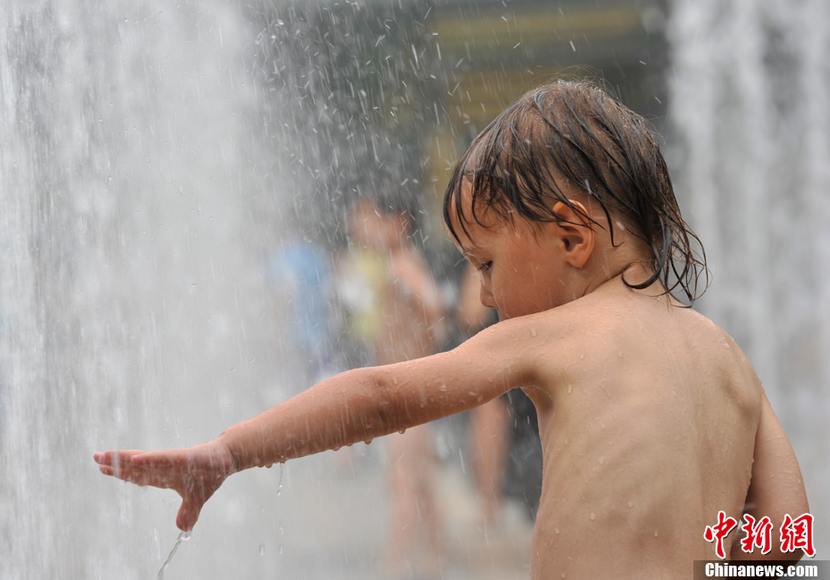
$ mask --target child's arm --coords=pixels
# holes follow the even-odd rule
[[[227,430],[216,440],[193,448],[146,453],[137,451],[110,451],[94,455],[103,473],[142,485],[172,488],[184,498],[176,523],[182,529],[191,529],[195,524],[202,506],[229,474],[256,466],[263,466],[378,437],[468,409],[492,399],[513,387],[534,382],[534,370],[530,355],[535,341],[524,318],[516,318],[488,328],[453,350],[427,357],[380,367],[369,367],[345,372],[325,380],[297,396]]]
[[[785,513],[789,513],[794,518],[810,510],[801,473],[794,451],[782,426],[775,414],[765,394],[763,394],[760,418],[755,443],[754,460],[749,488],[744,511],[757,519],[768,515],[774,524],[772,549],[767,555],[761,555],[760,552],[746,553],[741,550],[740,542],[736,540],[732,547],[731,556],[733,560],[757,559],[772,560],[799,560],[803,554],[800,550],[782,554],[778,540],[778,532]]]
[[[477,406],[498,396],[511,388],[530,382],[532,373],[527,355],[530,332],[523,332],[525,325],[519,318],[499,325],[490,332],[482,332],[452,351],[384,366],[356,369],[339,374],[318,384],[290,400],[225,431],[220,438],[230,449],[238,470],[296,458],[399,431]]]

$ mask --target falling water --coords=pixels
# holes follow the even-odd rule
[[[181,531],[163,563],[157,573],[157,580],[164,580],[164,571],[169,566],[181,544],[190,540],[191,536],[190,532]]]
[[[262,56],[278,36],[263,30],[261,5],[208,1],[167,4],[120,0],[103,4],[86,0],[6,0],[0,29],[0,323],[0,578],[150,578],[160,568],[178,531],[173,524],[180,500],[173,492],[125,485],[100,475],[90,456],[101,448],[155,448],[192,445],[216,436],[224,427],[250,416],[300,388],[280,321],[282,306],[266,274],[269,254],[301,191],[282,175],[292,163],[305,172],[298,135],[289,140],[280,132],[311,133],[295,107],[283,106],[278,86],[263,84],[262,67],[282,81],[293,64],[280,47]],[[197,524],[199,541],[176,553],[175,570],[193,578],[262,577],[331,577],[335,569],[366,578],[379,557],[368,546],[383,544],[383,479],[376,473],[345,476],[329,458],[296,461],[290,489],[264,471],[231,477],[205,507]],[[320,155],[338,154],[320,144]]]
[[[0,30],[0,289],[0,517],[0,578],[148,578],[161,563],[179,502],[172,494],[122,485],[95,472],[90,453],[102,447],[156,447],[193,444],[216,435],[225,426],[250,414],[274,398],[258,387],[271,387],[278,374],[263,349],[275,342],[261,315],[268,311],[256,221],[257,145],[248,124],[254,91],[240,63],[252,37],[236,10],[221,2],[175,3],[12,0],[5,2]],[[207,577],[217,558],[203,552],[190,567],[199,577]],[[202,519],[232,522],[231,506]]]
[[[704,0],[692,2],[676,1],[667,35],[673,47],[671,118],[676,132],[673,165],[693,225],[706,245],[714,282],[701,307],[726,328],[749,354],[797,450],[816,522],[830,521],[830,438],[825,427],[830,411],[830,262],[830,63],[830,36],[826,24],[830,19],[830,4],[823,0],[784,1],[776,0],[723,2]],[[816,532],[818,555],[830,551],[830,535]]]

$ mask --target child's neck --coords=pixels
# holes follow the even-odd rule
[[[603,292],[621,288],[632,290],[629,285],[636,285],[649,279],[654,272],[650,265],[640,260],[631,261],[627,260],[621,263],[604,268],[590,278],[582,296],[595,292],[601,291]],[[648,287],[637,291],[649,296],[660,296],[665,295],[665,288],[659,278]]]

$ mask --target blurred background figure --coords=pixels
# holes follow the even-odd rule
[[[382,306],[384,287],[387,281],[387,271],[386,242],[383,231],[384,224],[376,203],[368,198],[360,197],[351,205],[346,214],[348,232],[346,246],[337,259],[337,280],[336,284],[338,299],[344,310],[345,325],[344,329],[345,339],[342,344],[347,353],[346,357],[350,367],[367,366],[375,362],[374,350],[383,320]]]
[[[338,372],[342,364],[336,351],[335,339],[338,321],[338,311],[333,305],[335,289],[330,257],[328,251],[308,235],[296,231],[293,223],[288,223],[280,232],[281,238],[268,263],[268,280],[273,291],[275,304],[280,304],[281,334],[290,338],[295,354],[287,360],[299,362],[298,368],[293,376],[296,382],[289,391],[292,395]]]
[[[388,273],[383,219],[375,201],[360,195],[344,212],[347,231],[345,245],[335,259],[336,279],[336,302],[342,323],[337,344],[346,369],[376,364],[375,348],[383,323],[383,295]],[[369,457],[369,450],[356,447],[348,447],[337,451],[338,470],[354,473],[359,467],[360,456]]]
[[[375,364],[384,365],[433,354],[444,338],[444,307],[442,299],[428,266],[409,238],[412,233],[412,217],[405,208],[406,204],[399,201],[379,204],[375,207],[377,231],[382,241],[385,277],[380,294],[381,319],[373,350]],[[432,425],[421,425],[403,433],[390,435],[385,442],[389,482],[390,528],[387,565],[390,578],[439,578],[444,564],[445,552],[442,524],[444,518],[437,495],[438,462]]]

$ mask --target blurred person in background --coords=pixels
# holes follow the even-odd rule
[[[354,343],[352,357],[359,366],[383,365],[433,354],[442,338],[444,309],[438,288],[421,254],[409,241],[411,223],[407,212],[394,202],[376,202],[364,195],[353,204],[348,213],[349,247],[338,263],[338,294],[347,311],[347,328]],[[431,426],[423,425],[389,437],[387,443],[390,513],[390,531],[386,565],[389,577],[404,578],[416,572],[416,562],[424,561],[423,573],[437,577],[444,559],[441,522],[436,504],[435,481],[437,460]],[[425,558],[418,557],[422,532],[426,537],[427,554]]]
[[[305,386],[322,380],[341,370],[342,364],[338,359],[334,342],[335,330],[337,324],[336,309],[332,308],[334,293],[334,283],[330,257],[327,251],[309,235],[299,235],[300,228],[289,221],[281,227],[281,240],[269,259],[267,266],[267,278],[275,297],[275,304],[285,309],[280,315],[281,324],[288,326],[285,336],[289,336],[296,355],[287,359],[299,362],[297,384]],[[302,389],[291,388],[292,395]]]
[[[379,206],[381,217],[380,231],[385,249],[386,275],[381,302],[382,317],[374,348],[375,365],[384,365],[434,354],[443,339],[445,311],[438,288],[422,255],[409,240],[412,222],[406,211],[392,204]],[[387,440],[391,527],[388,557],[389,575],[393,578],[409,577],[426,574],[430,579],[440,577],[444,557],[442,524],[436,497],[437,457],[432,426],[425,424],[391,436]],[[419,537],[422,531],[426,537],[426,552],[423,558],[419,557]]]
[[[373,351],[382,319],[381,303],[383,289],[387,274],[385,242],[381,233],[382,220],[376,204],[368,198],[362,197],[351,205],[347,213],[348,240],[346,249],[337,260],[336,291],[340,303],[345,311],[345,322],[344,327],[348,362],[350,367],[367,366],[374,363]]]
[[[347,368],[371,366],[375,363],[374,349],[382,321],[382,295],[387,275],[385,242],[381,230],[382,220],[375,202],[365,197],[360,197],[347,208],[346,215],[347,233],[346,246],[335,261],[335,295],[342,324],[339,330],[339,348]],[[356,456],[369,454],[369,448],[346,447],[340,450],[337,455],[340,469],[354,473]]]

